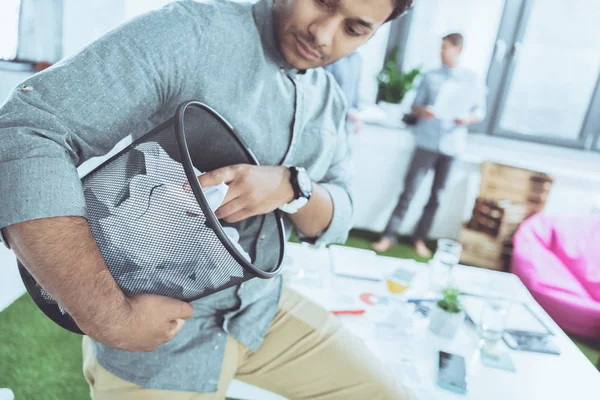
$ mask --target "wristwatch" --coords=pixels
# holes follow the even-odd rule
[[[304,206],[307,204],[312,194],[312,181],[304,168],[301,167],[289,166],[290,174],[290,182],[294,191],[294,200],[289,203],[285,204],[279,208],[282,211],[289,214],[294,214]]]

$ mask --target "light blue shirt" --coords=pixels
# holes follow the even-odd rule
[[[486,112],[485,88],[481,85],[475,73],[463,68],[452,68],[444,67],[429,72],[424,75],[417,92],[413,105],[418,106],[434,106],[442,85],[447,82],[456,82],[472,94],[472,104],[469,111],[477,116],[479,120],[484,120]],[[419,119],[418,123],[413,129],[415,136],[416,146],[430,151],[454,156],[459,154],[464,150],[468,129],[463,126],[457,126],[454,120],[442,120],[437,118],[432,120]]]
[[[349,109],[357,109],[359,105],[359,89],[362,66],[361,55],[357,52],[355,52],[325,67],[325,69],[333,75],[346,97]]]
[[[318,245],[345,241],[351,226],[352,206],[348,149],[344,125],[345,102],[341,90],[332,77],[320,68],[301,73],[286,63],[276,49],[271,12],[272,0],[262,0],[254,5],[222,1],[199,2],[187,0],[173,3],[164,8],[141,16],[112,31],[76,55],[34,76],[13,90],[0,112],[0,227],[38,218],[62,216],[86,216],[86,208],[77,166],[92,157],[105,154],[127,135],[137,138],[173,116],[178,105],[185,101],[196,100],[206,103],[226,118],[263,165],[294,165],[306,168],[313,181],[321,183],[331,196],[334,206],[333,220],[328,228],[316,241]],[[254,279],[192,303],[195,313],[175,338],[152,353],[128,353],[93,343],[99,365],[121,378],[147,388],[197,392],[216,392],[228,334],[254,351],[259,347],[277,309],[281,290],[281,278],[268,280]],[[262,240],[261,223],[244,227],[245,248],[255,247],[258,253],[269,253]],[[286,218],[286,228],[289,233],[293,224]]]

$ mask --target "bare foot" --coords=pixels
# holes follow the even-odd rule
[[[414,246],[415,250],[420,257],[425,258],[429,258],[433,255],[432,254],[431,250],[427,247],[424,241],[420,240],[419,240],[414,243]]]
[[[388,237],[384,236],[381,238],[376,242],[372,244],[372,249],[376,251],[377,252],[385,252],[389,250],[392,246],[394,243]]]

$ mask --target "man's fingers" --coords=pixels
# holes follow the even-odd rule
[[[229,183],[229,187],[225,197],[222,203],[222,207],[223,206],[231,202],[240,197],[243,193],[243,188],[239,185],[236,184],[236,182]]]
[[[201,176],[199,178],[200,185],[205,188],[211,186],[217,185],[223,183],[229,183],[235,179],[237,170],[236,166],[229,166],[227,167],[219,168],[219,169],[208,172]]]
[[[179,304],[178,319],[182,319],[185,320],[189,319],[193,316],[194,312],[194,310],[193,306],[189,303],[181,301],[178,301]]]
[[[224,218],[226,222],[231,223],[236,223],[246,219],[255,215],[251,213],[248,209],[243,209],[228,217]]]
[[[165,310],[163,316],[168,320],[174,320],[179,319],[186,320],[192,317],[194,313],[194,307],[189,303],[171,298],[167,297],[161,296],[163,298]]]
[[[169,332],[170,337],[171,336],[175,336],[183,327],[186,321],[182,319],[172,320]]]
[[[245,205],[241,198],[238,197],[232,201],[228,202],[224,200],[224,204],[217,210],[215,214],[218,219],[225,219],[242,210],[245,206]]]

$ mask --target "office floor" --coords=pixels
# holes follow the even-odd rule
[[[81,374],[81,337],[67,332],[56,326],[39,311],[27,294],[0,313],[0,388],[7,387],[14,391],[17,399],[43,399],[47,400],[82,399],[89,398],[88,387]],[[370,242],[376,238],[372,233],[356,231],[352,233],[347,245],[359,248],[369,248]],[[405,258],[417,258],[413,250],[403,242],[392,248],[386,255]],[[576,341],[579,347],[595,365],[600,357],[600,352],[592,347]]]

